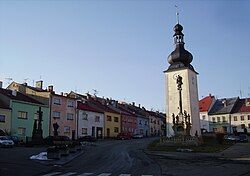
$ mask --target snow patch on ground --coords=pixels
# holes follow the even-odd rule
[[[47,158],[47,152],[42,152],[37,155],[34,155],[30,157],[30,159],[35,160],[51,160]]]

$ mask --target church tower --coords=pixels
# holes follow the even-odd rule
[[[174,36],[173,34],[175,48],[173,52],[168,56],[168,63],[170,64],[168,68],[165,72],[166,88],[166,113],[167,117],[166,121],[167,125],[167,136],[169,137],[175,135],[175,131],[173,127],[176,124],[184,124],[184,128],[186,128],[185,123],[189,120],[190,124],[189,135],[193,136],[196,135],[200,135],[200,129],[199,106],[198,94],[197,77],[198,73],[196,72],[194,68],[191,64],[193,57],[191,53],[184,49],[184,34],[182,33],[183,27],[179,23],[174,26]],[[183,114],[186,114],[185,119]]]

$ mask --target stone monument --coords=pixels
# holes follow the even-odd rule
[[[34,122],[32,136],[32,142],[35,144],[42,144],[43,140],[43,136],[42,123],[42,119],[43,113],[41,109],[41,108],[40,106],[38,112],[37,110],[38,118],[39,119],[35,119]]]

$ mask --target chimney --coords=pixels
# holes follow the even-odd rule
[[[138,104],[139,108],[140,108],[140,106],[142,105]]]
[[[25,86],[29,85],[25,82],[22,84]]]
[[[227,105],[227,100],[225,99],[223,100],[222,101],[222,102],[225,108]]]
[[[250,98],[246,98],[245,100],[245,104],[246,106],[250,106]]]
[[[62,97],[64,94],[62,91],[61,93]]]
[[[49,92],[53,92],[53,85],[49,85],[51,86],[48,86],[48,90]]]
[[[0,81],[0,88],[2,88],[3,83],[4,82]]]
[[[132,105],[135,106],[135,102],[132,102]]]
[[[210,92],[209,95],[210,98],[212,96]]]
[[[10,90],[12,91],[12,95],[15,96],[17,95],[17,91],[15,90]]]
[[[42,89],[43,87],[43,81],[41,79],[40,81],[36,81],[36,88],[38,88]]]

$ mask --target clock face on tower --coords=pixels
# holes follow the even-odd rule
[[[177,72],[177,74],[176,72],[173,76],[173,79],[176,80],[179,74],[181,77],[181,74]]]

